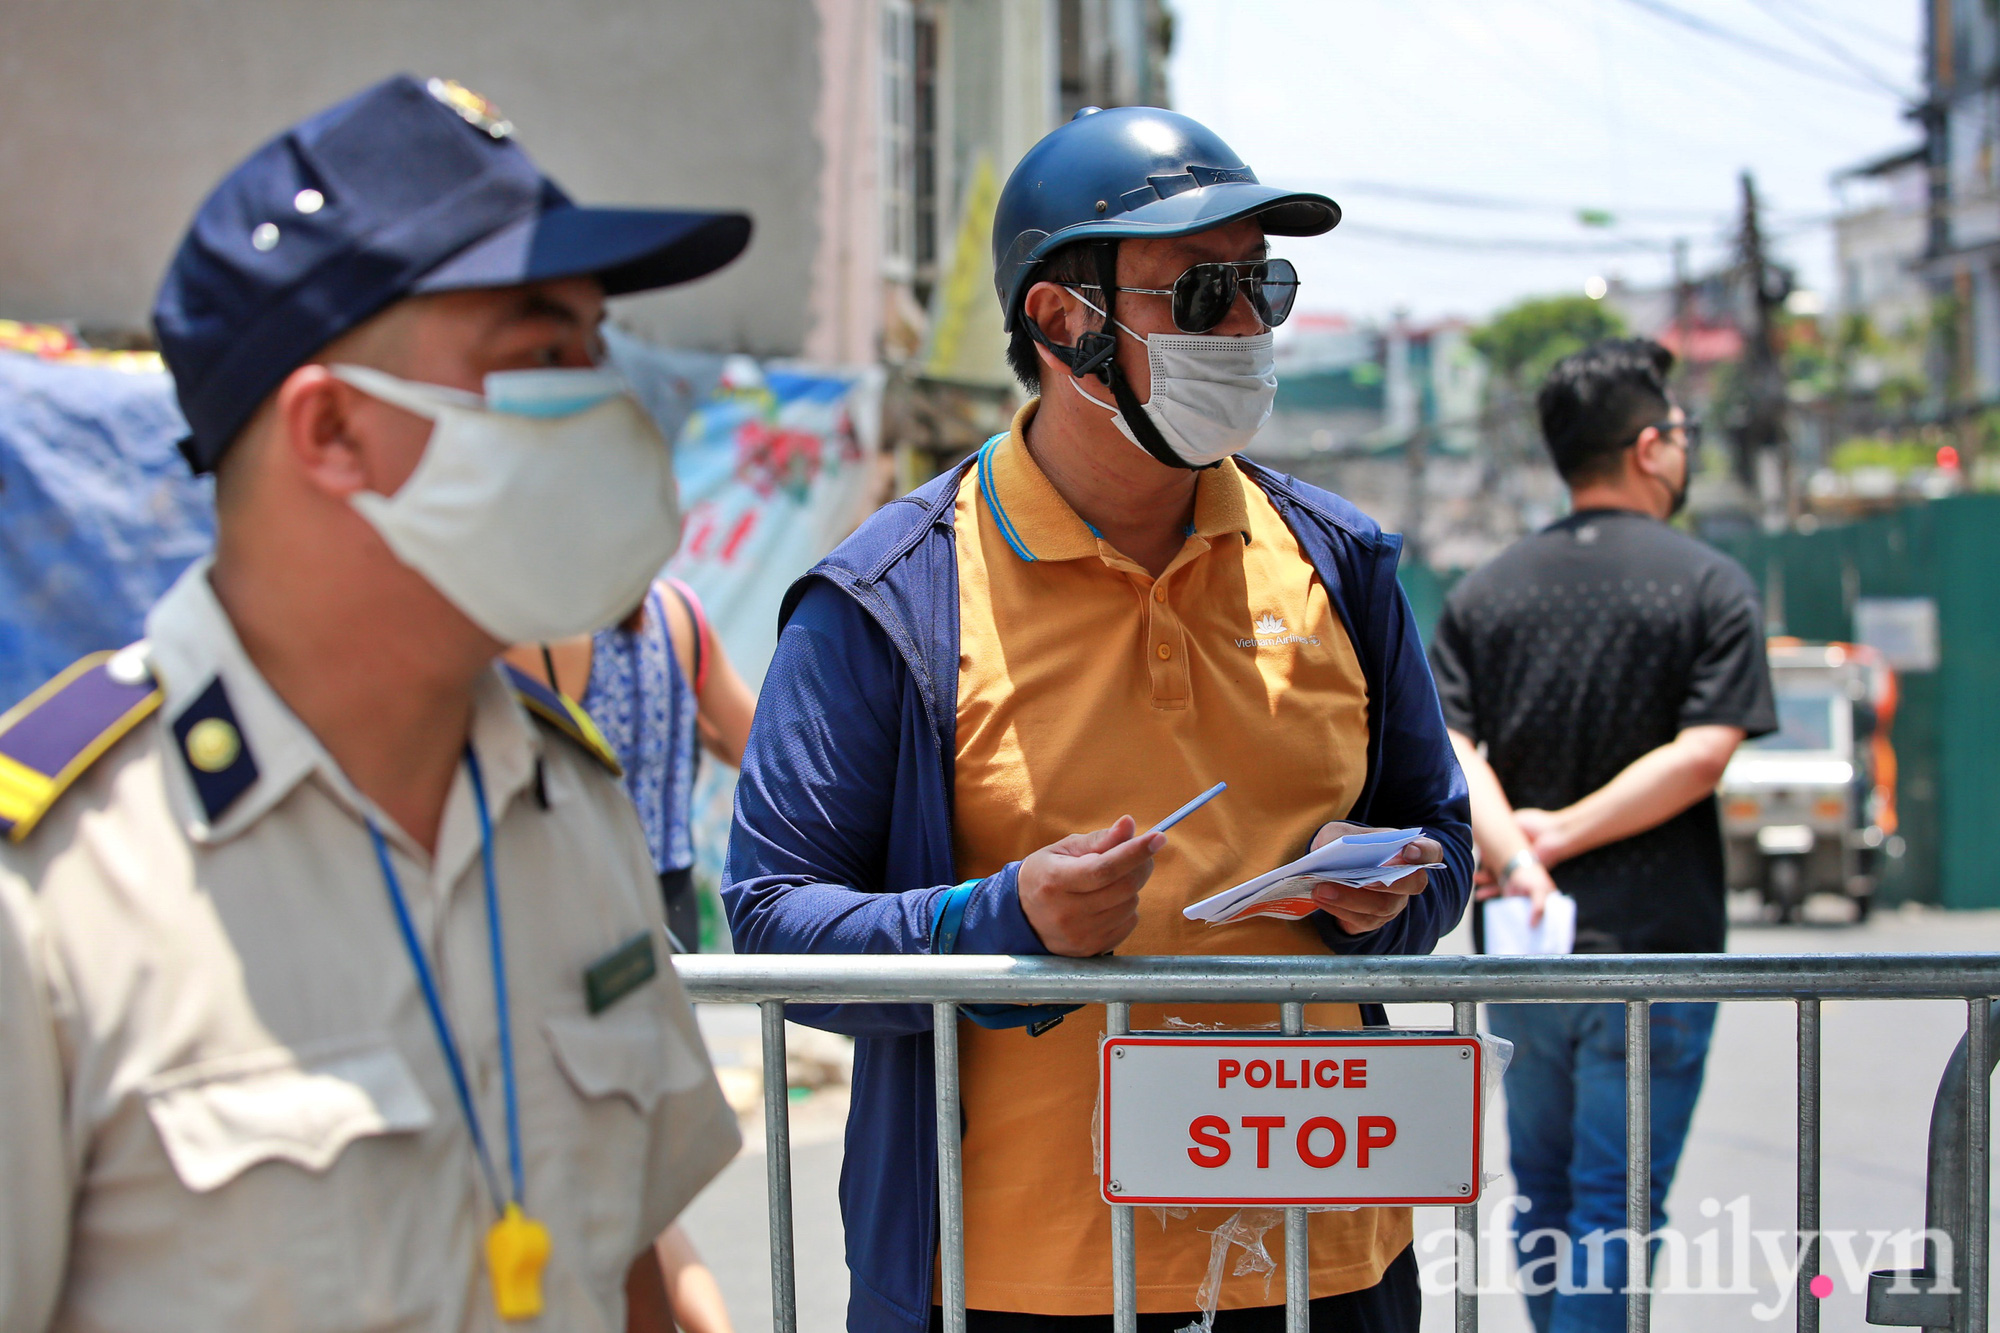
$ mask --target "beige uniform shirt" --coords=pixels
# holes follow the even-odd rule
[[[432,962],[504,1189],[506,1134],[476,808],[463,766],[451,791],[433,858],[373,808],[250,664],[208,583],[204,562],[183,577],[148,617],[147,657],[166,694],[162,710],[106,753],[20,845],[0,850],[0,1330],[498,1330],[482,1247],[494,1210],[366,829],[369,814],[383,830],[420,938]],[[530,719],[497,669],[478,689],[471,735],[489,800],[506,954],[528,1211],[553,1234],[542,1318],[507,1329],[622,1330],[626,1268],[740,1146],[666,950],[657,884],[638,820],[618,783],[583,749]],[[219,678],[259,773],[252,785],[208,823],[171,722]],[[586,1005],[584,970],[642,934],[656,941],[658,974],[593,1016]]]

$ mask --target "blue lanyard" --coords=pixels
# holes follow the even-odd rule
[[[489,1191],[497,1213],[504,1213],[506,1205],[473,1102],[464,1065],[431,968],[419,940],[383,836],[371,817],[367,825],[407,952],[410,957]],[[524,1201],[524,1176],[501,918],[497,895],[490,815],[477,759],[468,745],[465,758],[480,823],[484,891],[502,1073],[513,1203]]]

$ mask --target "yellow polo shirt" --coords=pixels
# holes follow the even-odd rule
[[[1102,828],[1130,813],[1144,829],[1219,779],[1230,789],[1172,831],[1141,898],[1140,921],[1120,955],[1330,953],[1311,923],[1260,918],[1220,928],[1185,920],[1181,908],[1299,855],[1322,823],[1346,816],[1365,783],[1367,687],[1350,641],[1313,567],[1263,492],[1230,461],[1199,475],[1194,520],[1183,547],[1158,580],[1094,534],[1040,471],[1022,437],[1035,403],[965,476],[955,502],[961,645],[957,724],[954,843],[961,875],[985,876],[1066,835]],[[1087,1007],[1040,1037],[961,1023],[968,1306],[1062,1316],[1110,1312],[1110,1213],[1097,1192],[1092,1148],[1102,1007]],[[1310,1225],[1314,1297],[1369,1288],[1412,1239],[1407,1208],[1313,1214]],[[1206,1209],[1178,1219],[1141,1209],[1137,1251],[1140,1311],[1190,1311],[1209,1268],[1210,1235],[1230,1210]],[[1276,1026],[1276,1005],[1135,1005],[1133,1028]],[[1239,1251],[1227,1263],[1219,1304],[1226,1309],[1282,1304],[1282,1277],[1231,1276]],[[1314,1027],[1359,1027],[1354,1005],[1313,1005],[1307,1015]],[[1282,1226],[1265,1243],[1282,1266]]]

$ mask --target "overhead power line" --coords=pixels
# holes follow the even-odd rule
[[[1840,43],[1807,23],[1804,19],[1772,0],[1751,0],[1757,7],[1798,35],[1818,46],[1846,66],[1879,87],[1905,100],[1915,100],[1914,93],[1877,69]]]
[[[1657,208],[1626,208],[1608,209],[1598,206],[1516,196],[1499,196],[1374,181],[1317,182],[1334,191],[1399,199],[1442,206],[1481,210],[1560,214],[1573,217],[1599,213],[1667,221],[1695,221],[1721,225],[1730,215],[1724,210]]]
[[[1636,237],[1568,240],[1557,238],[1509,237],[1458,235],[1413,230],[1346,221],[1341,224],[1339,233],[1413,246],[1471,251],[1534,253],[1565,255],[1663,253],[1673,250],[1673,239]]]
[[[1895,35],[1862,22],[1847,14],[1815,8],[1812,12],[1813,21],[1843,29],[1851,35],[1866,39],[1912,59],[1916,58],[1917,48],[1915,40],[1909,37]],[[1802,7],[1802,0],[1786,0],[1787,6],[1795,11]]]
[[[1802,73],[1840,84],[1848,88],[1880,94],[1887,90],[1879,84],[1835,67],[1826,66],[1786,49],[1743,34],[1661,0],[1625,0],[1630,4],[1659,18]]]

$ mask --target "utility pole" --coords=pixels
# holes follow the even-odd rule
[[[1675,307],[1674,321],[1680,356],[1684,371],[1692,368],[1692,315],[1693,294],[1689,266],[1689,245],[1686,237],[1677,237],[1673,244],[1674,297]]]
[[[1693,412],[1697,386],[1693,347],[1693,290],[1689,265],[1689,244],[1686,237],[1677,237],[1673,246],[1674,298],[1674,322],[1679,374],[1678,398],[1686,410]],[[1699,463],[1699,459],[1690,459],[1691,467]]]
[[[1385,346],[1385,378],[1384,389],[1385,425],[1389,431],[1404,432],[1405,506],[1403,529],[1405,566],[1413,566],[1424,561],[1422,533],[1427,482],[1427,429],[1424,388],[1416,380],[1411,330],[1406,310],[1395,310]],[[1426,374],[1431,368],[1426,358]]]
[[[1406,497],[1403,533],[1404,542],[1402,562],[1406,568],[1424,563],[1429,556],[1422,537],[1427,494],[1428,438],[1429,427],[1427,423],[1419,423],[1405,440]]]
[[[1751,321],[1747,331],[1744,364],[1745,414],[1735,441],[1737,478],[1765,501],[1767,519],[1791,518],[1795,494],[1786,431],[1786,390],[1780,358],[1775,313],[1784,298],[1782,277],[1774,283],[1761,232],[1758,200],[1753,178],[1747,170],[1741,174],[1742,215],[1739,239],[1739,265],[1749,288]]]

